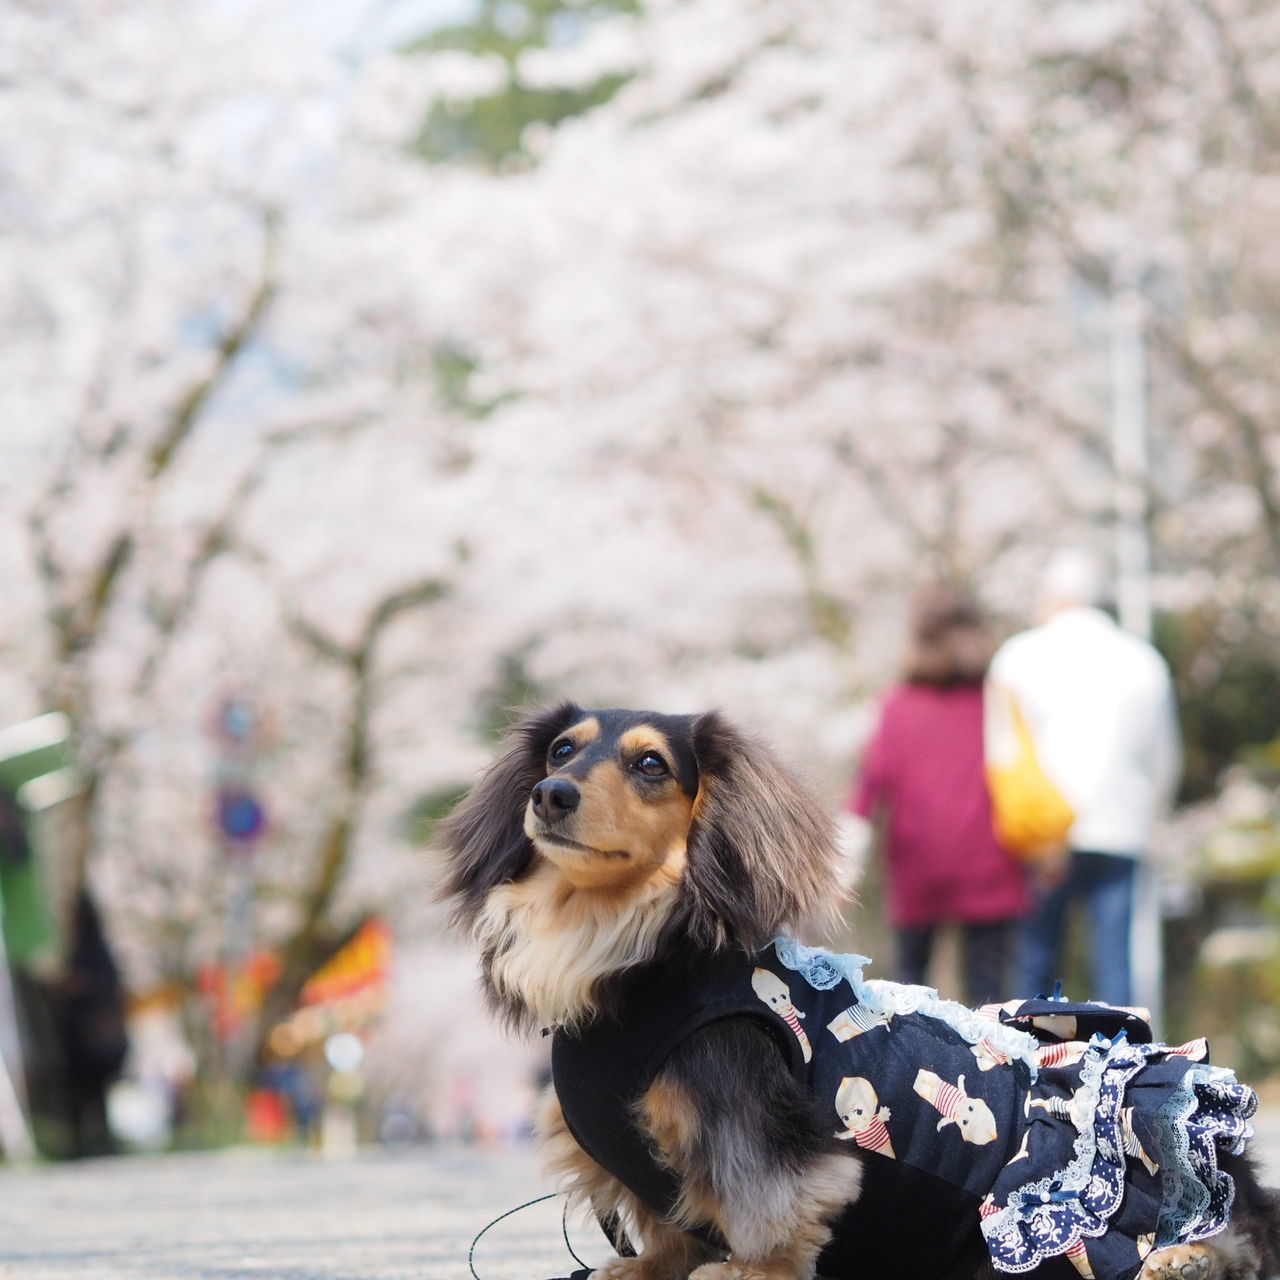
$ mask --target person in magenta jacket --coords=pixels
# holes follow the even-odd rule
[[[847,807],[879,828],[885,861],[888,910],[896,941],[896,980],[924,984],[937,929],[948,924],[960,926],[965,1001],[974,1006],[1007,996],[1006,976],[1018,922],[1030,906],[1025,873],[996,839],[984,769],[982,683],[993,648],[976,601],[964,590],[943,584],[922,588],[912,602],[909,639],[901,682],[885,695],[876,727],[864,753]]]

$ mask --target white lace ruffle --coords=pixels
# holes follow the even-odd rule
[[[941,999],[934,988],[863,978],[863,967],[871,963],[870,958],[856,954],[837,954],[806,946],[793,939],[779,937],[774,939],[775,952],[784,966],[800,974],[816,990],[826,990],[843,980],[848,981],[858,1001],[872,1014],[887,1017],[920,1014],[940,1020],[974,1046],[986,1041],[1009,1059],[1022,1061],[1028,1068],[1033,1082],[1039,1073],[1036,1055],[1038,1043],[1032,1035],[993,1020],[955,1001]]]

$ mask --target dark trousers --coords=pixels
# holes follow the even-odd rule
[[[1020,996],[1049,995],[1061,973],[1061,951],[1069,906],[1078,899],[1087,906],[1089,931],[1089,962],[1092,987],[1086,998],[1126,1007],[1133,1002],[1130,949],[1137,865],[1136,858],[1088,851],[1072,851],[1066,879],[1039,895],[1024,925],[1020,961]]]
[[[1009,998],[1011,994],[1007,988],[1007,971],[1017,921],[1012,918],[989,922],[959,924],[965,1002],[972,1007]],[[913,984],[925,984],[937,926],[906,926],[896,930],[897,956],[897,981]]]

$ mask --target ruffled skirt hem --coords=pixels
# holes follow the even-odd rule
[[[1207,1065],[1204,1041],[1174,1047],[1095,1038],[1071,1066],[1043,1070],[1026,1100],[1027,1127],[1022,1144],[981,1206],[983,1232],[996,1269],[1013,1274],[1027,1274],[1049,1258],[1066,1257],[1083,1276],[1105,1278],[1131,1276],[1151,1248],[1203,1239],[1222,1230],[1229,1219],[1234,1193],[1233,1179],[1219,1167],[1219,1155],[1242,1152],[1258,1100],[1252,1090],[1237,1082],[1231,1070]]]

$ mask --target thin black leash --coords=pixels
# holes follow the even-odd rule
[[[569,1207],[569,1202],[566,1196],[564,1208],[562,1215],[562,1233],[565,1246],[574,1261],[578,1263],[581,1268],[589,1270],[588,1266],[577,1254],[570,1241],[567,1226],[567,1218]]]
[[[473,1280],[482,1280],[474,1266],[474,1256],[480,1240],[497,1224],[516,1213],[543,1202],[556,1198],[561,1193],[550,1193],[517,1206],[499,1215],[478,1232],[471,1244],[468,1256],[468,1264]],[[567,1226],[567,1217],[569,1206],[566,1198],[562,1220],[562,1233],[565,1245],[572,1258],[586,1271],[588,1266],[576,1253],[570,1241]]]

